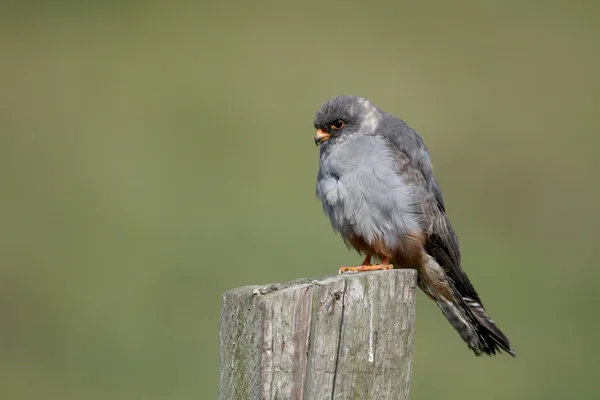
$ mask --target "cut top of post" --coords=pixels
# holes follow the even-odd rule
[[[221,362],[219,396],[220,400],[263,399],[408,399],[412,369],[412,352],[414,336],[416,270],[392,270],[339,275],[319,280],[302,279],[284,285],[248,286],[226,292],[222,298],[220,341]]]

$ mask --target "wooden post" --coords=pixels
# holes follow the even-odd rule
[[[319,280],[299,280],[284,285],[248,286],[226,292],[222,299],[220,335],[220,369],[219,400],[271,400],[374,399],[409,400],[414,332],[416,270],[392,270],[363,273],[349,273]]]

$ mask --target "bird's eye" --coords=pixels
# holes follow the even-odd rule
[[[330,124],[330,128],[335,130],[339,130],[343,128],[345,124],[343,120],[339,119],[334,121]]]

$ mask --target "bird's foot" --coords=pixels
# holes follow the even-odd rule
[[[364,265],[351,267],[347,267],[343,266],[339,269],[338,273],[340,274],[350,272],[362,272],[380,270],[389,270],[393,269],[393,265],[389,264],[378,264],[376,265]]]

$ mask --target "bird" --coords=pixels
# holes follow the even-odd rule
[[[475,355],[494,355],[505,351],[514,357],[516,353],[508,339],[489,316],[479,296],[461,265],[461,257],[458,238],[450,222],[440,187],[433,173],[430,155],[421,136],[404,121],[384,111],[362,96],[338,95],[324,102],[315,114],[315,145],[320,146],[316,193],[335,232],[340,234],[346,246],[365,256],[361,266],[341,267],[338,273],[359,272],[397,268],[417,269],[417,285],[438,307]],[[372,264],[373,257],[381,261],[377,264]]]

